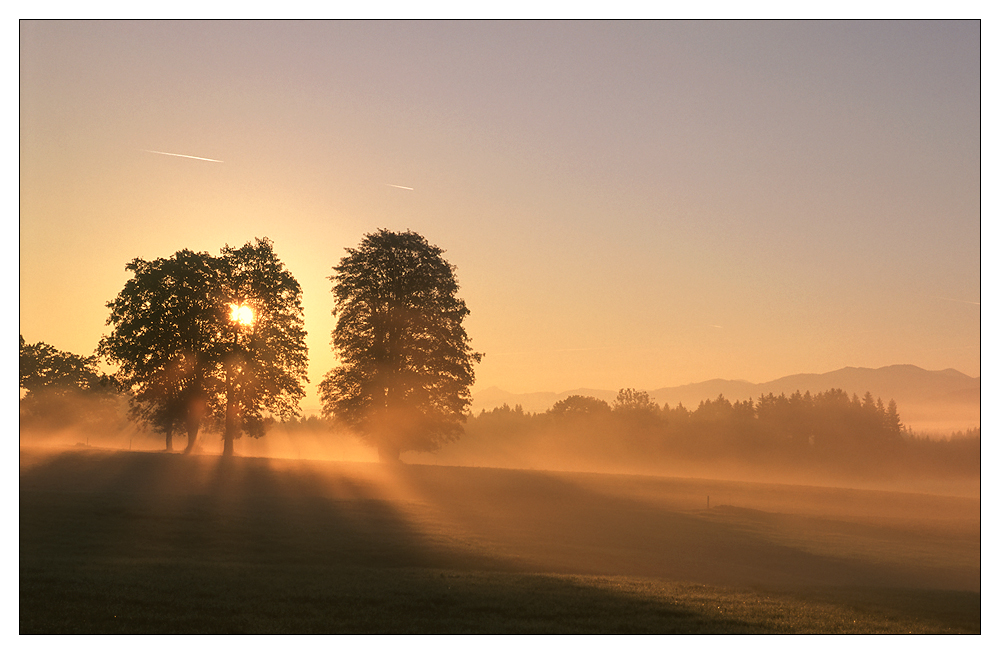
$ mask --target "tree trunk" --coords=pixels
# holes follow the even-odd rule
[[[378,447],[378,453],[380,462],[385,463],[399,463],[400,451],[399,447],[393,444],[387,443],[380,443]]]
[[[234,455],[234,442],[236,434],[237,410],[237,403],[234,398],[234,393],[233,372],[232,368],[234,364],[231,362],[227,365],[226,378],[226,407],[224,431],[224,442],[223,457],[230,457]]]
[[[172,426],[167,427],[165,434],[165,449],[168,453],[173,451],[172,435],[173,430]]]
[[[201,422],[205,414],[206,405],[205,401],[200,393],[196,393],[193,398],[188,403],[186,418],[186,426],[188,438],[188,444],[184,451],[185,455],[191,453],[195,445]]]
[[[192,453],[196,441],[199,428],[197,424],[193,425],[189,424],[187,430],[188,442],[184,452],[186,454]]]
[[[234,452],[234,442],[237,430],[237,416],[236,403],[227,399],[225,427],[224,428],[224,445],[223,456],[233,456]]]
[[[235,409],[231,404],[227,403],[226,418],[224,430],[224,443],[223,456],[232,456],[234,453],[234,443],[236,431]]]

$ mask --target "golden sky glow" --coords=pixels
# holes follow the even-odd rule
[[[315,385],[336,362],[330,350],[331,267],[369,231],[414,229],[445,250],[472,313],[466,325],[475,349],[487,354],[477,371],[477,390],[495,385],[513,392],[662,387],[719,378],[765,381],[789,374],[902,363],[980,374],[980,30],[978,22],[681,23],[57,22],[20,22],[20,329],[26,340],[89,355],[106,329],[107,303],[121,291],[130,259],[166,257],[183,248],[214,253],[265,235],[303,288],[312,380],[303,409],[318,411]]]

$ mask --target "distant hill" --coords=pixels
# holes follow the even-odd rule
[[[946,433],[980,426],[980,377],[971,377],[953,369],[930,371],[911,365],[893,365],[876,369],[851,367],[821,374],[797,374],[758,384],[746,381],[717,379],[680,386],[646,390],[657,403],[675,406],[680,403],[693,410],[701,401],[722,395],[729,400],[756,399],[769,393],[790,395],[797,391],[815,393],[838,387],[849,394],[863,395],[867,390],[887,403],[891,399],[895,400],[904,423],[917,431]],[[547,392],[514,394],[492,386],[474,395],[472,409],[475,414],[506,404],[512,407],[519,404],[527,412],[545,412],[556,402],[573,394],[596,397],[612,403],[617,395],[617,389],[609,390],[580,388],[559,393]]]

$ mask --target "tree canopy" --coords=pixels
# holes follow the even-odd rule
[[[532,413],[505,404],[471,416],[465,427],[468,436],[446,455],[448,461],[465,465],[550,466],[554,460],[562,467],[629,470],[654,474],[716,470],[739,470],[789,475],[793,478],[892,479],[907,475],[933,476],[954,474],[979,476],[979,428],[944,439],[920,435],[903,425],[895,400],[884,403],[870,392],[865,400],[835,388],[820,393],[762,394],[758,399],[730,400],[721,395],[701,401],[693,411],[680,404],[658,406],[645,392],[622,388],[613,408],[599,398],[574,395],[555,403],[546,413]]]
[[[646,391],[641,391],[631,388],[624,388],[619,390],[618,394],[614,403],[613,409],[618,412],[649,413],[657,413],[659,409],[658,405],[652,400]]]
[[[98,349],[101,355],[119,368],[116,376],[121,386],[131,391],[132,417],[166,434],[167,449],[171,449],[174,429],[186,429],[190,452],[206,418],[223,433],[226,454],[232,454],[232,442],[243,431],[253,436],[262,436],[266,415],[295,416],[306,378],[306,349],[300,286],[276,257],[269,239],[259,239],[238,249],[226,246],[218,257],[182,249],[169,258],[147,261],[136,258],[125,267],[134,274],[114,301],[109,303],[111,333],[102,339]],[[234,316],[233,307],[244,307],[242,316]]]
[[[19,412],[22,426],[30,422],[33,426],[66,427],[73,423],[99,422],[113,412],[113,408],[119,398],[118,388],[113,379],[98,371],[98,356],[86,357],[60,350],[43,342],[28,344],[21,335],[19,341],[19,387],[25,392],[19,403]]]
[[[50,345],[42,342],[27,344],[23,336],[19,336],[19,386],[29,394],[38,392],[44,389],[70,389],[95,390],[107,382],[97,370],[97,356],[83,357],[69,352],[61,351]]]
[[[254,437],[263,436],[267,418],[274,414],[285,420],[298,415],[298,403],[305,394],[303,383],[307,381],[307,353],[300,285],[275,255],[270,241],[259,239],[238,249],[225,247],[218,262],[222,273],[227,321],[219,337],[227,343],[222,347],[223,392],[211,395],[213,414],[221,417],[226,453],[232,453],[233,441],[242,431]]]
[[[473,366],[483,355],[473,352],[463,322],[470,311],[459,297],[454,267],[443,258],[443,251],[412,231],[397,233],[383,229],[365,236],[357,249],[349,248],[332,275],[336,323],[333,333],[333,348],[342,364],[327,373],[319,387],[325,416],[340,419],[355,428],[364,439],[377,447],[382,461],[398,460],[401,451],[432,451],[461,434],[474,377]]]
[[[175,430],[186,430],[188,437],[187,452],[193,448],[203,418],[208,397],[213,390],[213,373],[220,352],[217,334],[225,316],[220,296],[221,276],[214,256],[184,249],[169,257],[146,261],[138,257],[125,266],[133,274],[117,297],[107,305],[111,312],[106,324],[114,327],[111,334],[102,338],[97,351],[109,361],[118,366],[117,378],[122,387],[131,391],[131,417],[166,435],[166,448],[172,450],[172,435]]]
[[[587,417],[595,415],[610,413],[611,409],[610,405],[603,400],[589,396],[575,395],[570,396],[557,402],[546,412],[552,415],[562,417]]]

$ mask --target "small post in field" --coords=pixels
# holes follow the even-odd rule
[[[710,496],[707,495],[706,498],[706,503],[707,509],[711,510],[710,509]]]

